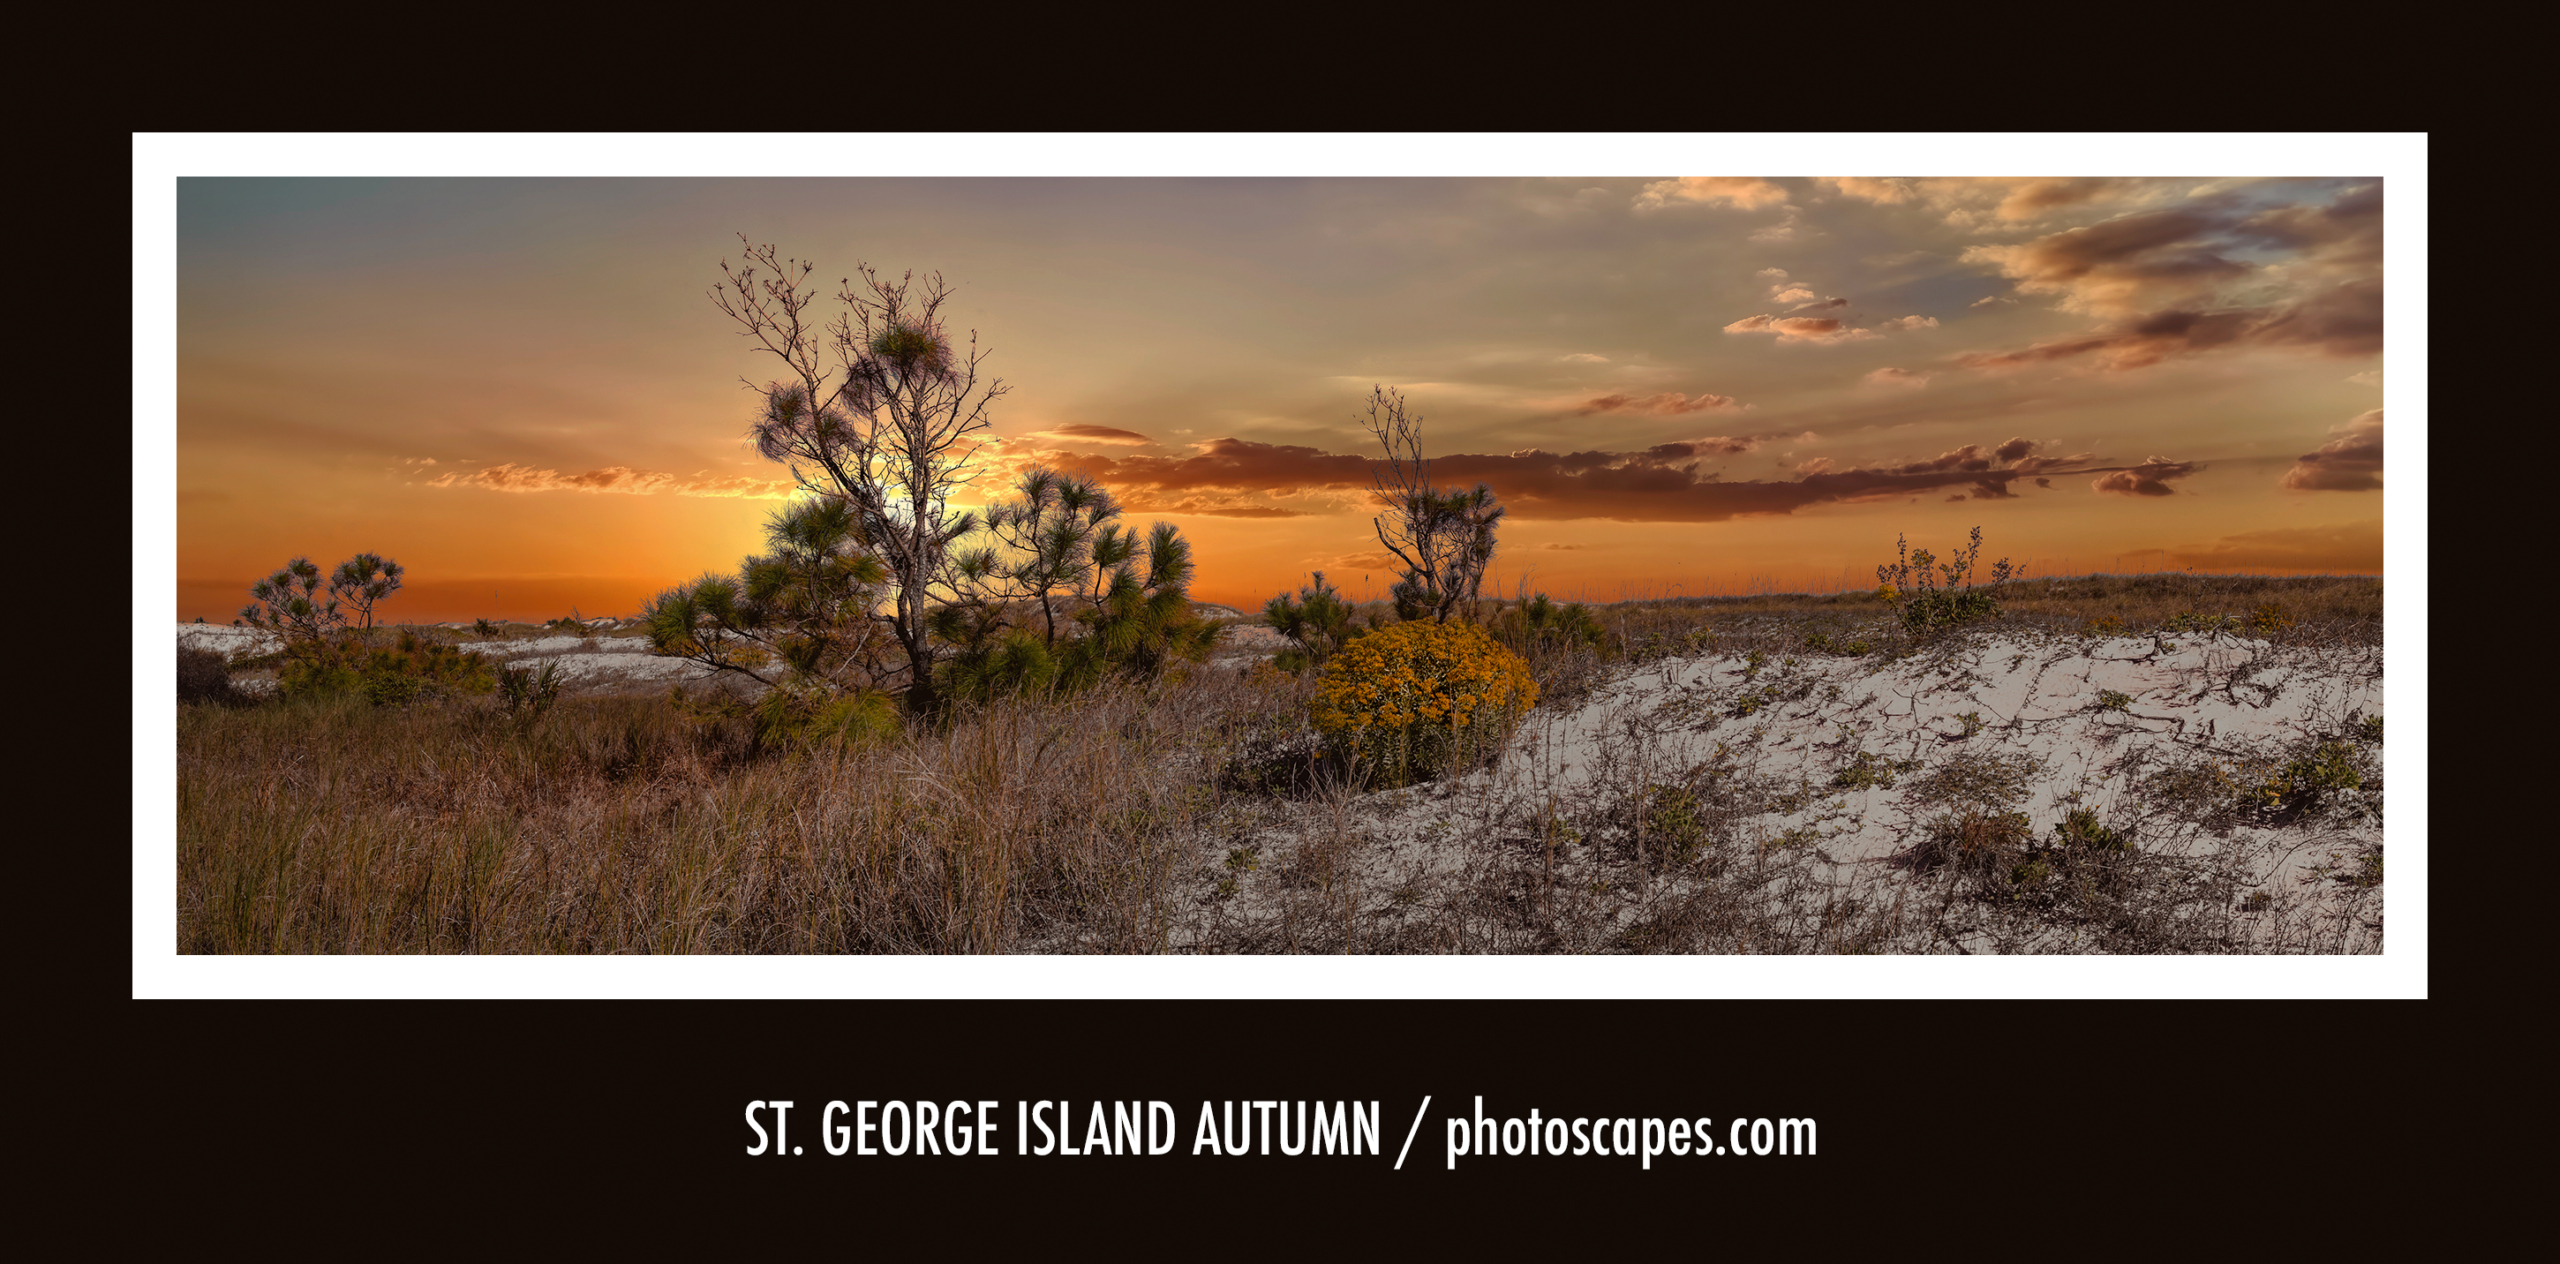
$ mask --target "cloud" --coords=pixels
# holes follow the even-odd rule
[[[2172,209],[2138,212],[2016,244],[1969,248],[1965,260],[1995,266],[2025,294],[2053,294],[2060,309],[2101,317],[2109,323],[2086,333],[2010,351],[1967,353],[1955,363],[1992,371],[2081,357],[2109,372],[2147,367],[2174,358],[2227,350],[2286,347],[2340,358],[2376,354],[2382,349],[2381,202],[2378,184],[2348,189],[2323,206],[2294,205],[2254,210],[2229,200]],[[2236,257],[2278,255],[2264,264]]]
[[[1748,240],[1756,244],[1781,244],[1794,241],[1804,226],[1795,208],[1790,206],[1782,220],[1749,234]]]
[[[2174,489],[2167,485],[2168,481],[2186,477],[2204,468],[2199,464],[2174,462],[2154,455],[2141,465],[2107,472],[2090,484],[2092,490],[2100,493],[2140,497],[2164,497],[2174,494]]]
[[[2205,570],[2309,571],[2335,573],[2377,573],[2383,569],[2383,532],[2380,520],[2368,520],[2328,526],[2261,530],[2226,536],[2212,543],[2164,550],[2173,563]]]
[[[1774,282],[1786,280],[1790,275],[1786,269],[1774,267],[1760,269],[1756,275]]]
[[[2127,198],[2144,198],[2158,189],[2153,181],[2110,178],[1905,178],[1831,177],[1818,180],[1845,197],[1878,205],[1909,206],[1935,213],[1951,226],[1976,231],[2014,229],[2062,210]]]
[[[2345,380],[2353,384],[2380,389],[2383,384],[2383,373],[2379,369],[2363,371],[2349,376]]]
[[[696,478],[677,484],[673,489],[677,495],[713,498],[786,499],[799,489],[796,481],[788,479],[759,479],[743,475],[706,477],[704,472],[697,472]]]
[[[1813,302],[1803,302],[1790,310],[1799,311],[1809,309],[1831,309],[1849,306],[1849,300],[1837,297],[1832,297]]]
[[[694,479],[681,479],[672,474],[637,470],[626,466],[614,466],[574,474],[507,463],[467,473],[453,471],[428,481],[425,486],[440,488],[462,487],[518,494],[562,491],[595,494],[649,495],[664,492],[691,496],[784,499],[798,489],[791,479],[757,479],[746,476],[707,477],[699,472]]]
[[[2037,344],[2015,351],[1962,353],[1951,360],[1962,367],[1997,372],[2037,363],[2089,357],[2099,369],[2122,372],[2208,352],[2268,348],[2304,349],[2338,358],[2379,353],[2382,343],[2382,290],[2379,278],[2346,282],[2292,303],[2212,311],[2168,310],[2108,330]]]
[[[1984,500],[2011,499],[2014,480],[2058,473],[2088,475],[2133,474],[2137,482],[2159,483],[2199,468],[2155,459],[2139,467],[2094,466],[2089,455],[2039,457],[2035,441],[2017,438],[1990,448],[1968,443],[1929,459],[1841,470],[1829,457],[1807,460],[1789,480],[1726,480],[1707,465],[1774,441],[1801,442],[1805,435],[1773,433],[1686,439],[1636,451],[1553,452],[1529,447],[1504,454],[1456,454],[1432,458],[1429,477],[1442,486],[1489,483],[1515,519],[1713,522],[1742,516],[1787,514],[1808,505],[1859,502],[1953,492]],[[1352,510],[1368,500],[1376,461],[1304,447],[1225,438],[1199,444],[1194,455],[1180,457],[1041,454],[1043,463],[1089,475],[1113,490],[1131,512],[1272,518]]]
[[[1800,303],[1815,299],[1816,292],[1799,284],[1779,284],[1771,287],[1768,299],[1772,303],[1785,304]]]
[[[1381,551],[1369,551],[1344,555],[1322,560],[1320,564],[1322,569],[1338,572],[1359,572],[1392,571],[1400,568],[1401,562],[1391,554]]]
[[[506,463],[467,473],[453,472],[429,481],[428,486],[442,488],[472,486],[494,491],[521,493],[572,491],[590,493],[647,494],[672,488],[677,481],[672,474],[639,471],[622,465],[573,474]]]
[[[2380,182],[2347,189],[2323,207],[2295,204],[2263,210],[2242,221],[2234,230],[2234,235],[2258,245],[2296,252],[2307,261],[2323,269],[2361,274],[2378,270],[2382,262],[2383,196]]]
[[[1668,461],[1699,457],[1737,455],[1757,449],[1763,440],[1757,436],[1711,436],[1693,440],[1674,441],[1653,446],[1645,451],[1644,457],[1653,460]]]
[[[1574,353],[1562,357],[1563,361],[1571,363],[1605,363],[1609,361],[1607,357],[1591,353]]]
[[[1844,196],[1879,204],[1895,205],[1916,201],[1920,195],[1911,181],[1900,179],[1860,177],[1829,177],[1818,181],[1831,186]]]
[[[1923,371],[1917,372],[1896,367],[1888,366],[1876,369],[1865,375],[1864,381],[1871,384],[1918,388],[1926,386],[1933,374]]]
[[[1936,318],[1916,315],[1908,315],[1903,317],[1886,320],[1879,323],[1879,328],[1888,329],[1913,330],[1937,327],[1939,323]]]
[[[1180,457],[1136,455],[1113,457],[1062,451],[1046,451],[1008,456],[1007,465],[1042,464],[1061,471],[1086,475],[1112,489],[1129,512],[1257,518],[1304,517],[1310,510],[1270,504],[1267,498],[1364,491],[1372,485],[1372,462],[1365,457],[1330,454],[1315,448],[1223,438],[1193,444],[1194,455]]]
[[[2092,454],[2083,452],[2062,456],[2034,456],[2038,441],[2014,437],[1995,448],[1991,456],[2009,470],[2021,474],[2031,475],[2068,468],[2076,472],[2096,472],[2093,463],[2098,459]],[[2038,479],[2039,485],[2049,486],[2049,481]]]
[[[1764,179],[1743,177],[1685,177],[1648,183],[1633,202],[1638,210],[1652,210],[1679,203],[1727,206],[1747,210],[1782,204],[1788,199],[1784,188]]]
[[[1227,517],[1243,519],[1280,519],[1310,516],[1310,511],[1275,506],[1193,497],[1175,501],[1152,500],[1128,505],[1129,510],[1146,513]]]
[[[1692,398],[1673,391],[1641,397],[1618,393],[1592,399],[1576,411],[1576,415],[1621,411],[1649,415],[1675,415],[1706,411],[1748,409],[1734,397],[1703,392]]]
[[[2048,211],[2098,200],[2127,187],[2131,182],[2113,178],[2068,178],[2064,179],[2032,179],[2010,186],[1994,213],[2001,219],[2014,222],[2039,218]]]
[[[1961,255],[1964,262],[1994,265],[2025,294],[2056,294],[2063,310],[2108,315],[2128,315],[2198,298],[2252,271],[2251,266],[2224,256],[2232,218],[2208,208],[2187,208],[2136,213],[2010,245],[1976,245]]]
[[[2300,456],[2280,481],[2285,489],[2300,491],[2357,491],[2382,489],[2383,449],[2383,409],[2368,410],[2332,432],[2333,437],[2317,451]]]
[[[1029,434],[1025,438],[1047,439],[1059,442],[1078,442],[1112,445],[1142,446],[1154,442],[1149,436],[1120,428],[1079,423],[1073,423]]]
[[[1723,332],[1730,334],[1768,333],[1775,336],[1780,343],[1808,343],[1822,345],[1873,339],[1880,336],[1867,329],[1846,327],[1840,319],[1825,317],[1783,317],[1761,314],[1734,321],[1723,327]]]

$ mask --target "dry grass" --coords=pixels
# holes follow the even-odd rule
[[[178,811],[180,949],[192,952],[1003,952],[1036,941],[1063,949],[1142,953],[1166,946],[1173,875],[1218,791],[1220,752],[1245,747],[1268,716],[1302,711],[1298,683],[1204,673],[1194,681],[1052,704],[1003,704],[858,750],[761,750],[743,727],[693,724],[657,697],[573,698],[534,722],[515,721],[480,700],[399,710],[339,701],[291,701],[244,710],[181,708]]]
[[[2356,951],[2378,944],[2379,848],[2335,857],[2338,905],[2247,887],[2269,813],[2379,813],[2379,758],[2360,745],[2364,787],[2257,805],[2310,750],[2138,770],[2152,789],[2145,815],[2117,823],[2143,842],[2138,854],[2062,850],[1999,825],[2018,770],[1988,765],[1907,777],[1905,792],[1945,804],[1946,838],[1922,837],[1897,873],[1841,883],[1821,859],[1821,828],[1771,825],[1827,790],[1760,776],[1746,751],[1693,767],[1662,766],[1658,736],[1633,717],[1573,789],[1531,767],[1507,784],[1420,788],[1437,820],[1401,838],[1319,758],[1305,719],[1309,681],[1214,669],[1060,702],[1005,702],[854,749],[769,748],[740,724],[691,721],[657,694],[569,697],[545,717],[511,718],[486,697],[392,709],[312,700],[179,708],[178,948],[197,953],[590,952],[1511,952]],[[2287,622],[2272,638],[2306,648],[2380,644],[2380,581],[2166,576],[2026,581],[2004,587],[2000,630],[2076,635],[2111,617],[2124,632],[2161,631],[2189,613],[2250,618],[2271,602]],[[1808,635],[1885,638],[1888,610],[1870,594],[1666,600],[1602,607],[1603,647],[1530,647],[1544,712],[1575,706],[1606,673],[1697,650],[1802,654]],[[1834,782],[1893,786],[1894,768],[1847,754]]]
[[[2064,634],[2141,635],[2193,627],[2196,616],[2231,618],[2234,631],[2294,646],[2382,644],[2382,581],[2377,577],[2275,577],[2167,574],[2019,580],[1993,588],[2002,605],[1999,629]],[[1599,609],[1602,621],[1625,652],[1638,657],[1686,651],[1702,643],[1729,652],[1802,650],[1805,636],[1819,632],[1844,641],[1865,637],[1881,649],[1891,640],[1890,608],[1871,591],[1821,595],[1792,594],[1691,598],[1621,603]],[[2255,620],[2273,605],[2273,625],[2260,632]]]

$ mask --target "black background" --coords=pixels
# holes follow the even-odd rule
[[[520,1244],[532,1225],[584,1250],[693,1241],[759,1250],[792,1242],[967,1248],[1012,1238],[1069,1251],[1337,1242],[1345,1248],[1558,1235],[1565,1244],[1668,1233],[1714,1244],[1825,1242],[1879,1233],[1990,1242],[2285,1239],[2383,1194],[2374,1174],[2447,1148],[2396,1051],[2413,1010],[2383,1003],[1711,1002],[154,1002],[136,1006],[168,1055],[145,1078],[153,1125],[132,1158],[186,1213],[218,1218],[281,1202],[301,1230],[373,1242],[395,1222],[401,1244],[468,1250]],[[1687,1158],[1499,1157],[1443,1165],[1441,1122],[1480,1095],[1492,1114],[1812,1117],[1820,1122],[1816,1156]],[[1201,1100],[1379,1100],[1382,1157],[1191,1154]],[[818,1143],[819,1114],[828,1100],[1000,1099],[1001,1156],[830,1157]],[[1179,1141],[1166,1156],[1013,1156],[1013,1101],[1163,1099],[1176,1107]],[[789,1099],[796,1156],[748,1156],[747,1102]],[[1423,1093],[1435,1099],[1401,1171],[1392,1166]]]

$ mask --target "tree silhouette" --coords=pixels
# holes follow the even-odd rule
[[[373,609],[376,604],[401,587],[404,571],[397,562],[366,551],[339,565],[329,581],[329,590],[334,598],[343,599],[360,621],[359,627],[369,629],[374,626]]]
[[[644,608],[642,623],[658,653],[689,660],[715,673],[731,673],[769,686],[783,684],[787,674],[836,692],[875,688],[889,672],[884,653],[889,633],[874,616],[887,570],[863,545],[855,509],[838,497],[794,502],[768,519],[766,530],[770,553],[746,558],[737,576],[708,575],[659,595]]]
[[[1411,413],[1399,390],[1374,386],[1364,423],[1385,450],[1386,460],[1374,470],[1374,488],[1380,504],[1392,511],[1373,520],[1379,541],[1399,560],[1400,579],[1389,589],[1400,619],[1445,621],[1454,611],[1472,622],[1487,568],[1495,548],[1495,530],[1505,511],[1488,485],[1480,482],[1471,490],[1439,490],[1432,485],[1421,441],[1421,416]]]
[[[319,645],[329,633],[345,623],[338,598],[321,596],[322,580],[320,569],[306,557],[297,557],[265,579],[256,582],[250,589],[253,601],[242,609],[239,616],[247,625],[271,631],[283,637],[289,646]]]
[[[924,711],[935,705],[934,662],[940,649],[929,622],[935,607],[975,596],[973,580],[954,565],[953,544],[979,527],[976,516],[951,509],[952,496],[976,476],[969,466],[992,401],[1006,392],[1000,380],[979,380],[985,353],[972,330],[965,354],[945,330],[941,311],[951,293],[938,273],[889,281],[860,263],[835,296],[844,310],[821,328],[815,292],[801,288],[816,266],[741,237],[744,265],[721,264],[726,281],[710,291],[716,307],[743,327],[743,335],[785,363],[788,376],[755,388],[762,398],[750,431],[762,456],[786,465],[805,491],[844,503],[859,535],[884,568],[889,609],[870,614],[887,627],[905,654],[904,678],[911,710]]]

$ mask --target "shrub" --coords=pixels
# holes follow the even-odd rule
[[[1498,747],[1538,695],[1526,663],[1473,624],[1417,621],[1390,626],[1347,644],[1324,670],[1312,706],[1315,725],[1335,751],[1381,786],[1397,786],[1461,767]]]
[[[358,659],[352,653],[340,656],[336,662],[320,664],[302,682],[304,689],[355,687],[374,706],[394,706],[425,698],[490,692],[496,682],[490,663],[479,655],[463,653],[450,645],[425,641],[408,629],[401,629],[395,647],[373,649]]]
[[[1281,651],[1272,661],[1275,668],[1293,673],[1324,666],[1341,647],[1364,631],[1352,624],[1353,609],[1326,581],[1321,571],[1314,573],[1312,585],[1300,588],[1295,601],[1286,593],[1273,597],[1263,610],[1267,624],[1293,643],[1293,648]]]
[[[232,686],[225,657],[221,653],[208,650],[181,648],[177,652],[176,678],[178,700],[182,703],[237,705],[247,702],[248,698]]]
[[[896,704],[889,695],[881,692],[842,693],[815,688],[785,686],[766,691],[754,704],[759,727],[766,739],[804,746],[827,744],[857,745],[899,733],[903,728]]]
[[[1596,652],[1605,649],[1606,633],[1587,608],[1580,603],[1556,604],[1541,592],[1498,616],[1493,623],[1495,635],[1503,644],[1524,655],[1540,648],[1587,648]]]
[[[1059,655],[1059,685],[1069,689],[1085,688],[1111,678],[1154,680],[1179,663],[1204,663],[1214,649],[1223,627],[1200,619],[1187,594],[1195,569],[1189,545],[1171,523],[1153,523],[1143,545],[1144,569],[1139,568],[1141,549],[1135,534],[1119,535],[1116,549],[1104,548],[1098,534],[1093,559],[1096,590],[1077,618],[1084,626],[1083,634],[1065,642]]]
[[[2095,811],[2087,808],[2075,808],[2067,813],[2063,819],[2055,823],[2054,833],[2057,843],[2065,847],[2108,852],[2130,851],[2132,847],[2130,840],[2122,833],[2105,825]]]
[[[943,692],[949,697],[983,703],[1002,695],[1043,694],[1057,685],[1061,668],[1057,656],[1043,637],[1022,629],[1013,629],[967,642],[940,665]]]
[[[1972,810],[1944,812],[1932,820],[1907,859],[1912,868],[1924,873],[1950,870],[1961,877],[1978,880],[1998,875],[2017,881],[2042,876],[2023,872],[2039,858],[2031,855],[2032,827],[2025,813],[2012,810]]]
[[[1834,774],[1829,784],[1834,788],[1856,790],[1875,788],[1892,788],[1895,784],[1895,770],[1891,761],[1863,751],[1856,753],[1851,762]]]
[[[1707,807],[1693,791],[1681,786],[1655,785],[1644,798],[1641,836],[1650,843],[1645,856],[1656,869],[1691,864],[1699,858],[1709,838]]]
[[[2186,610],[2173,615],[2164,625],[2165,630],[2175,632],[2191,632],[2214,635],[2230,631],[2239,626],[2241,621],[2234,615],[2213,615],[2194,610]]]
[[[2000,603],[1990,590],[1972,584],[1981,545],[1981,528],[1973,528],[1966,548],[1958,549],[1943,563],[1927,550],[1911,551],[1906,540],[1898,539],[1898,561],[1877,566],[1878,596],[1890,605],[1908,634],[1916,641],[1957,626],[1999,617]],[[2022,576],[2025,569],[2004,558],[1993,565],[1991,581],[1994,586]]]
[[[708,575],[657,595],[644,609],[641,621],[656,653],[692,662],[710,674],[733,675],[770,687],[792,679],[849,692],[882,685],[896,671],[888,663],[901,655],[874,614],[884,602],[885,565],[865,546],[865,530],[850,501],[821,497],[794,501],[768,518],[765,530],[772,552],[745,559],[737,575]]]
[[[2363,788],[2363,776],[2355,765],[2353,747],[2342,742],[2322,742],[2307,755],[2291,759],[2279,766],[2254,788],[2252,806],[2280,817],[2292,817],[2317,811],[2335,791]]]
[[[497,687],[504,709],[512,715],[537,716],[547,711],[556,701],[563,683],[563,676],[556,661],[545,661],[538,672],[531,667],[511,666],[502,668],[498,674]]]

